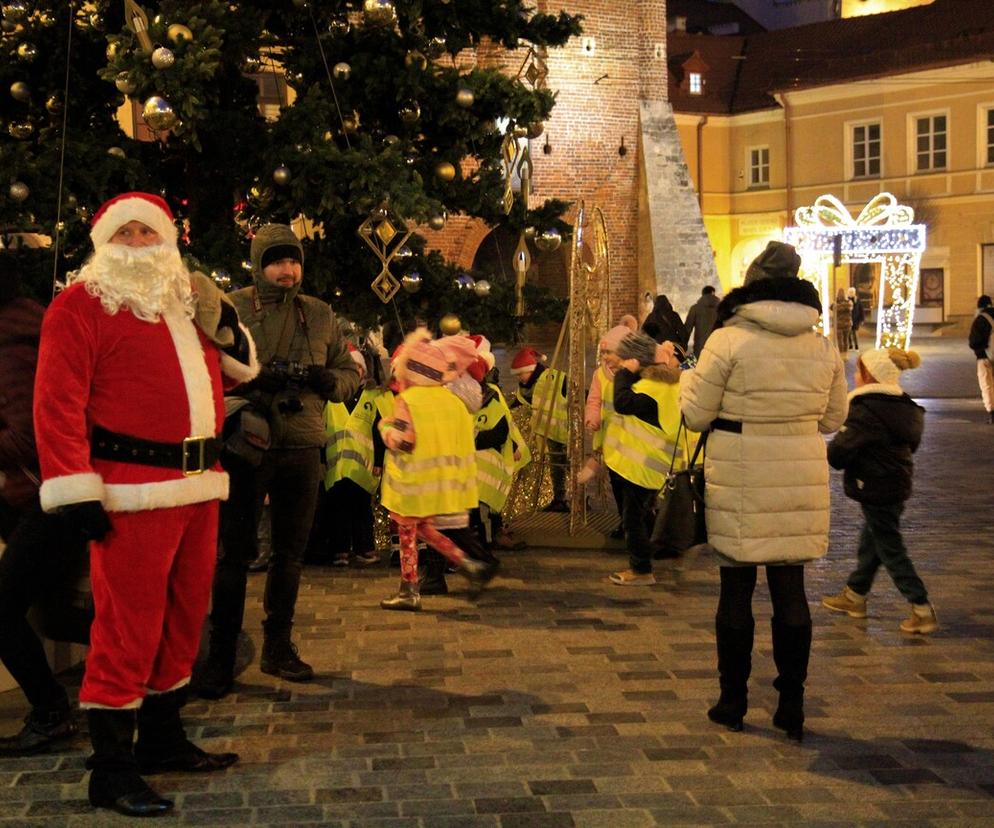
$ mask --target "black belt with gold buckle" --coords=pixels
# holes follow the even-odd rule
[[[215,437],[189,437],[178,443],[163,443],[112,432],[99,426],[94,426],[91,439],[91,457],[158,467],[178,469],[188,476],[200,474],[214,466],[221,454],[223,441]]]

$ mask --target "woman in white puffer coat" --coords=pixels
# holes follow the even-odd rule
[[[721,592],[715,620],[721,695],[718,703],[708,711],[709,719],[739,731],[746,711],[754,627],[751,604],[759,564],[765,566],[773,606],[772,635],[780,699],[773,723],[798,741],[803,735],[803,689],[810,651],[811,621],[804,586],[802,563],[822,557],[827,552],[829,519],[829,470],[823,433],[835,432],[847,414],[847,388],[843,365],[835,344],[814,331],[822,309],[814,286],[796,277],[801,260],[792,247],[775,241],[750,265],[744,286],[729,293],[718,308],[718,328],[709,337],[696,368],[681,377],[680,406],[690,429],[711,432],[705,449],[706,511],[709,540],[721,556]]]

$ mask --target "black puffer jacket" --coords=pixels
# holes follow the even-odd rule
[[[903,502],[909,498],[912,490],[913,461],[912,456],[920,444],[924,427],[924,409],[894,385],[871,384],[861,388],[851,396],[848,418],[828,447],[828,461],[834,468],[844,470],[844,487],[846,495],[858,502],[873,505],[889,505]]]

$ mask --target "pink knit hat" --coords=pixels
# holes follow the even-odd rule
[[[599,345],[599,350],[611,352],[616,352],[623,339],[633,331],[625,325],[621,324],[614,327],[607,331],[600,340]]]
[[[139,221],[157,232],[162,238],[164,244],[176,246],[178,234],[173,215],[167,203],[157,195],[141,192],[128,192],[110,199],[99,208],[93,217],[90,235],[95,249],[102,247],[124,225],[131,221]]]
[[[419,340],[405,343],[394,361],[394,372],[412,386],[440,386],[454,377],[448,357],[436,342]]]

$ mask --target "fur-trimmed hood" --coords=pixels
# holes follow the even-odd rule
[[[726,325],[736,316],[754,322],[764,328],[785,335],[795,335],[815,325],[822,311],[822,306],[814,285],[804,280],[786,277],[772,277],[757,280],[732,291],[718,304],[716,329]]]

